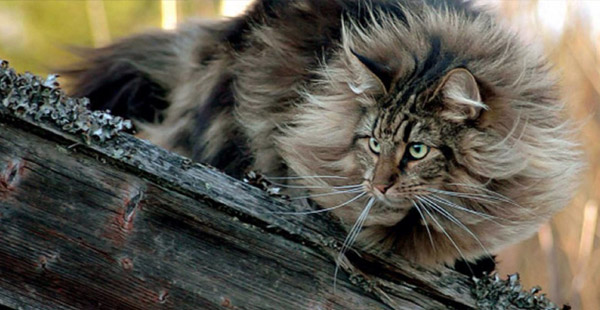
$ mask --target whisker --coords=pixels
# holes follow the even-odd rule
[[[470,193],[466,193],[442,190],[430,188],[425,188],[425,190],[436,193],[462,198],[467,198],[472,199],[489,202],[495,203],[502,202],[509,202],[495,197],[483,194]]]
[[[334,273],[334,284],[333,282],[334,291],[335,293],[337,281],[337,276],[342,258],[346,252],[351,246],[354,242],[360,231],[366,219],[371,208],[375,201],[375,199],[371,198],[366,205],[348,234],[337,257],[336,261],[336,265]]]
[[[365,208],[359,217],[359,219],[361,219],[360,225],[358,225],[354,228],[353,226],[354,231],[353,233],[355,237],[359,232],[362,227],[362,225],[367,217],[371,207],[374,202],[374,198],[371,198],[368,202]],[[341,250],[341,254],[345,253],[350,246],[351,246],[354,241],[353,238],[347,238],[347,239],[344,243]]]
[[[456,186],[463,186],[477,189],[486,192],[499,198],[501,198],[506,201],[515,204],[517,204],[514,200],[506,196],[494,191],[484,187],[473,184],[461,183],[450,183],[447,185]]]
[[[336,192],[340,192],[339,188],[340,189],[363,189],[364,187],[364,185],[362,184],[357,184],[359,185],[355,185],[351,186],[352,185],[345,186],[333,187],[333,191]]]
[[[455,224],[460,227],[466,232],[473,237],[488,257],[493,259],[492,255],[477,236],[467,227],[459,220],[449,212],[426,197],[420,197],[424,200],[429,203],[431,207],[439,213],[443,215]]]
[[[449,183],[446,185],[455,186],[463,186],[473,188],[484,191],[488,193],[496,196],[510,202],[515,203],[512,199],[506,196],[489,189],[484,187],[473,184],[461,183]]]
[[[493,221],[494,218],[500,219],[499,218],[494,216],[472,210],[459,205],[451,201],[439,196],[435,194],[431,194],[430,198],[440,203],[442,203],[452,208],[469,213],[479,216],[487,220]]]
[[[444,228],[439,222],[429,211],[425,205],[420,199],[420,196],[414,196],[419,200],[418,204],[420,204],[424,211],[431,217],[435,224],[439,227],[442,232],[448,239],[452,244],[458,252],[459,254],[465,262],[469,262],[468,261],[456,243],[447,232]],[[470,266],[467,263],[467,266],[472,274],[474,274],[474,273]]]
[[[424,224],[432,247],[435,253],[435,251],[437,251],[433,241],[433,239],[429,226],[426,222],[426,219],[423,213],[420,209],[418,205],[412,200],[410,200],[413,205],[418,212],[425,223]]]
[[[290,215],[303,215],[320,213],[329,211],[340,208],[349,204],[359,199],[368,193],[364,192],[363,192],[358,195],[343,203],[335,206],[333,207],[323,209],[307,211],[300,211],[294,212],[290,211],[274,212],[268,212],[273,214]]]
[[[337,186],[323,186],[303,185],[296,185],[292,184],[292,185],[280,183],[273,182],[269,182],[273,185],[279,187],[286,188],[307,189],[330,189],[328,188],[336,189],[357,188],[359,188],[363,186],[362,184],[349,185]]]
[[[477,189],[493,195],[493,196],[486,195],[474,193],[470,195],[481,195],[487,197],[493,197],[499,200],[500,201],[506,202],[514,206],[518,207],[532,215],[536,213],[527,208],[519,204],[512,199],[506,196],[486,188],[479,186],[471,184],[459,183],[450,183],[447,185],[456,186],[463,186]],[[457,192],[449,191],[451,192],[449,193],[459,193]],[[467,198],[472,198],[470,197],[464,197]]]
[[[361,188],[356,188],[358,189],[353,189],[342,191],[331,192],[327,193],[315,194],[304,195],[304,196],[291,197],[290,200],[295,200],[311,198],[329,196],[342,194],[349,193],[354,193],[363,192],[365,191]]]
[[[516,223],[510,220],[495,216],[490,215],[472,210],[456,204],[446,199],[435,194],[432,194],[427,197],[437,202],[445,205],[454,209],[476,215],[497,225],[503,227],[508,227],[498,221],[501,221],[507,223]]]
[[[347,177],[339,176],[332,176],[328,175],[324,176],[298,176],[278,177],[272,177],[266,176],[262,176],[268,180],[288,180],[307,179],[313,178],[322,179],[347,179]]]

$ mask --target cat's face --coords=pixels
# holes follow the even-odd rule
[[[362,171],[365,186],[370,195],[391,208],[406,210],[413,207],[410,200],[416,194],[425,192],[427,188],[436,188],[446,179],[449,169],[453,168],[441,150],[447,147],[448,143],[441,135],[440,126],[432,117],[420,116],[415,113],[399,113],[390,119],[386,119],[386,111],[379,110],[365,120],[365,126],[359,127],[355,149],[356,159]]]
[[[363,115],[355,130],[352,149],[356,160],[356,166],[362,176],[364,186],[369,196],[375,198],[379,207],[370,211],[371,217],[364,225],[379,225],[392,226],[398,223],[419,201],[420,197],[424,197],[437,190],[445,190],[455,175],[468,175],[468,167],[463,167],[456,161],[456,157],[469,152],[467,144],[461,142],[461,136],[470,131],[482,130],[479,120],[484,107],[476,81],[469,71],[463,68],[452,69],[428,89],[419,89],[413,93],[405,93],[416,90],[414,87],[405,87],[403,92],[390,93],[383,97]],[[397,102],[403,98],[407,98],[406,102]]]

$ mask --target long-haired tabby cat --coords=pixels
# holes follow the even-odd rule
[[[90,97],[93,109],[104,109],[137,120],[137,128],[156,143],[239,177],[249,168],[306,189],[321,208],[328,209],[349,228],[348,244],[355,239],[363,247],[394,251],[415,262],[430,264],[453,262],[457,258],[471,260],[532,235],[540,224],[567,204],[573,193],[578,169],[578,152],[557,97],[557,88],[544,57],[484,12],[463,1],[417,0],[259,0],[244,15],[228,20],[186,23],[175,31],[160,31],[128,37],[109,46],[85,52],[83,64],[65,73],[73,80],[74,95]]]

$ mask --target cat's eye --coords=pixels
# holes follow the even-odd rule
[[[371,137],[369,140],[369,146],[372,152],[376,154],[379,154],[381,150],[381,146],[377,140],[375,138]]]
[[[424,158],[428,153],[430,149],[427,145],[420,143],[414,143],[409,146],[409,154],[413,159],[417,159],[418,160]]]

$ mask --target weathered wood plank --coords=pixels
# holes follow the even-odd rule
[[[76,146],[69,149],[76,142],[68,140],[61,145],[44,145],[36,154],[39,162],[51,162],[49,150],[55,149],[58,157],[65,157],[65,152],[81,151],[86,154],[73,153],[69,156],[82,157],[92,155],[98,157],[72,169],[67,164],[61,173],[87,186],[87,191],[96,181],[100,185],[98,190],[109,193],[120,187],[119,181],[128,184],[136,183],[126,179],[127,175],[117,175],[113,181],[96,176],[101,170],[108,170],[110,174],[118,174],[110,169],[110,165],[101,163],[111,159],[102,155],[120,154],[117,149],[136,150],[133,155],[119,157],[119,162],[114,164],[130,163],[130,165],[120,167],[135,174],[142,175],[172,189],[197,198],[208,197],[214,198],[217,203],[222,204],[220,208],[228,207],[228,211],[238,215],[242,218],[285,234],[294,239],[323,247],[331,247],[344,238],[343,232],[335,227],[327,216],[316,215],[308,217],[288,217],[275,216],[269,211],[286,210],[290,206],[286,203],[270,197],[260,190],[215,171],[197,164],[185,168],[173,163],[182,163],[185,159],[127,135],[122,135],[100,147],[92,145],[100,153],[91,153],[87,146]],[[440,274],[432,273],[420,279],[410,275],[415,269],[400,260],[387,268],[393,270],[408,273],[407,280],[416,281],[420,284],[406,284],[411,292],[424,290],[431,297],[438,297],[444,300],[457,300],[466,299],[473,306],[474,302],[468,292],[449,291],[446,285],[441,285],[427,292],[426,286],[420,286],[427,283],[434,284],[439,280]],[[11,140],[17,149],[35,150],[28,142],[32,137]],[[448,271],[449,283],[465,282],[464,276]],[[106,197],[95,197],[90,194],[85,204],[93,205],[100,201],[107,201]],[[327,284],[332,288],[333,267],[329,267]],[[46,140],[38,139],[35,144],[43,145]],[[74,192],[73,196],[82,196],[85,194]],[[147,168],[152,170],[154,174],[148,174]],[[79,157],[76,162],[84,162]],[[11,136],[17,136],[17,130]],[[73,188],[73,184],[65,187]],[[427,270],[419,273],[427,274]],[[429,281],[434,278],[436,282]],[[85,174],[86,169],[90,174]],[[4,141],[10,141],[6,137]],[[126,194],[120,194],[123,198]]]
[[[0,230],[0,305],[15,309],[473,309],[483,304],[489,309],[515,309],[515,301],[537,305],[536,296],[522,292],[518,282],[486,281],[476,282],[449,269],[432,271],[413,266],[398,257],[355,250],[347,254],[347,273],[339,273],[337,290],[333,289],[334,259],[346,234],[326,213],[307,216],[280,216],[272,212],[294,208],[289,202],[269,196],[263,191],[129,135],[118,132],[119,122],[97,122],[86,110],[54,88],[52,79],[42,81],[32,76],[18,77],[0,60]],[[505,294],[489,294],[488,286]]]
[[[344,281],[334,296],[332,289],[332,266],[327,256],[274,234],[266,234],[257,227],[246,224],[197,200],[164,189],[143,179],[122,173],[82,154],[62,155],[56,145],[28,134],[4,127],[0,135],[0,158],[3,173],[17,168],[16,174],[3,190],[2,217],[0,244],[2,279],[17,283],[15,288],[23,293],[20,297],[39,298],[40,303],[54,303],[53,309],[63,308],[146,309],[221,309],[223,304],[242,305],[248,309],[299,309],[325,307],[345,309],[361,304],[364,309],[382,308],[382,304],[364,297],[350,284]]]

